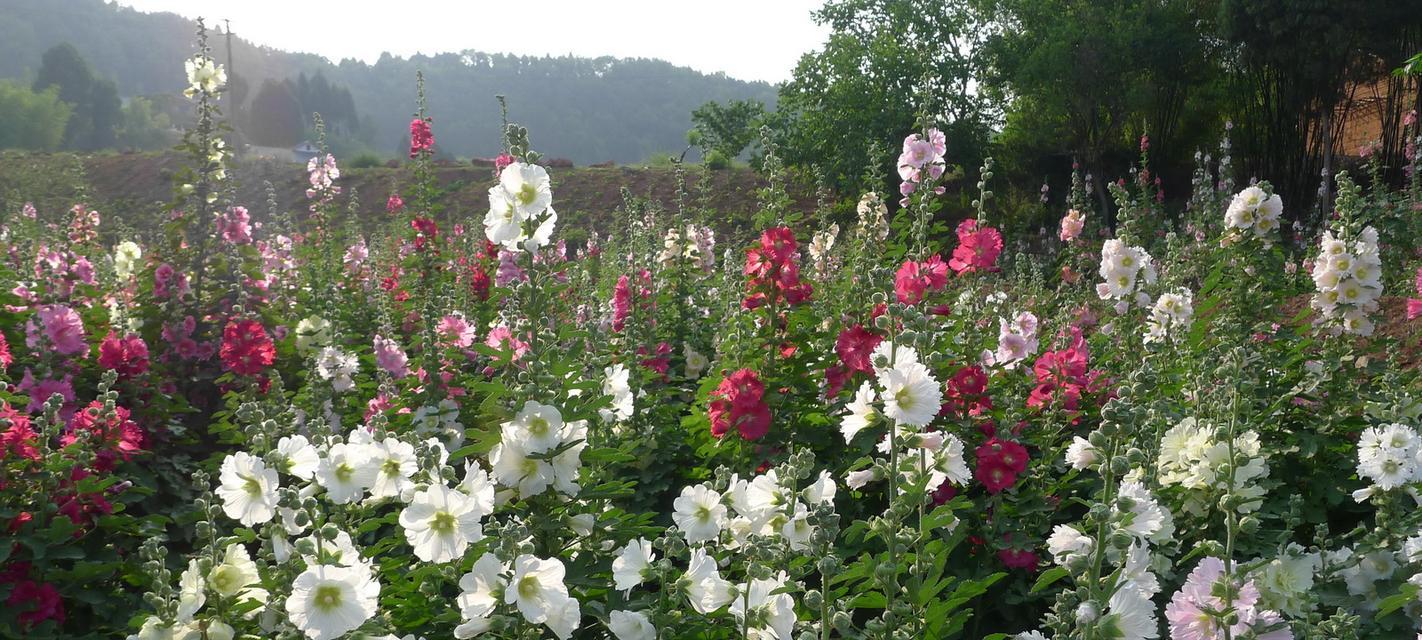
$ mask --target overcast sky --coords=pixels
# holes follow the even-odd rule
[[[519,0],[402,0],[398,1],[352,0],[343,3],[278,0],[116,0],[120,4],[148,12],[167,11],[193,18],[205,17],[210,27],[230,18],[234,34],[252,42],[285,50],[316,53],[337,61],[345,57],[374,62],[384,50],[401,57],[417,53],[431,54],[469,49],[492,53],[658,58],[705,72],[723,72],[738,79],[780,82],[788,79],[801,53],[822,47],[828,31],[813,23],[809,13],[823,4],[823,0]]]

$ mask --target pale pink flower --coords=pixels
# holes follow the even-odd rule
[[[408,358],[403,350],[397,342],[376,334],[373,345],[377,365],[381,368],[397,378],[402,378],[409,375]]]

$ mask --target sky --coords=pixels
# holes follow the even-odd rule
[[[822,47],[829,31],[813,22],[809,12],[823,5],[824,0],[408,0],[397,1],[351,0],[341,3],[276,0],[117,0],[118,4],[149,12],[167,11],[191,18],[204,17],[210,27],[227,18],[238,38],[284,50],[315,53],[336,61],[349,57],[373,63],[385,50],[402,58],[417,53],[432,54],[470,49],[490,53],[658,58],[707,73],[722,72],[737,79],[777,82],[788,80],[801,54]]]

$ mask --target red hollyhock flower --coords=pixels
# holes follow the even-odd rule
[[[220,350],[220,356],[225,366],[231,371],[240,375],[257,375],[275,362],[275,348],[264,327],[258,321],[248,319],[239,321],[229,321],[224,330],[223,341]]]
[[[630,314],[631,302],[631,293],[628,276],[624,274],[619,277],[614,288],[613,303],[613,321],[612,326],[614,331],[621,332],[625,327],[625,323]]]
[[[39,461],[40,455],[36,447],[38,440],[38,435],[32,428],[29,416],[16,411],[6,402],[0,400],[0,459],[12,456]]]
[[[1028,453],[1025,447],[1016,442],[1000,440],[994,436],[976,449],[978,465],[975,475],[984,485],[990,493],[996,494],[1014,485],[1018,474],[1026,470],[1028,462]]]
[[[65,619],[65,612],[62,600],[57,589],[51,583],[37,583],[28,579],[16,582],[6,602],[7,607],[21,611],[18,616],[21,625],[24,629],[51,619],[62,625]]]
[[[764,385],[753,370],[741,369],[726,377],[711,395],[713,399],[708,408],[708,414],[710,418],[712,435],[718,438],[724,437],[734,426],[744,440],[755,440],[765,436],[769,430],[771,415],[763,399]]]
[[[96,456],[94,466],[96,470],[105,472],[113,470],[117,459],[129,460],[134,454],[141,452],[144,438],[142,430],[130,419],[130,410],[120,406],[114,406],[114,416],[104,419],[104,404],[96,399],[82,410],[76,412],[72,418],[65,433],[61,438],[61,446],[69,446],[79,439],[78,431],[87,431]]]
[[[434,220],[430,218],[421,216],[416,216],[411,221],[410,225],[416,232],[414,244],[417,250],[423,249],[437,238],[438,234],[438,229]]]
[[[956,231],[960,243],[954,250],[948,264],[956,274],[960,275],[976,271],[995,270],[995,263],[1003,247],[1002,235],[995,229],[990,227],[978,227],[976,219],[968,219],[961,222]]]
[[[980,459],[975,470],[975,476],[991,494],[997,494],[1015,485],[1017,474],[994,458]]]
[[[102,367],[115,370],[120,377],[126,378],[140,375],[149,369],[149,354],[147,345],[139,335],[131,333],[119,338],[112,330],[101,344],[99,352],[99,363]]]
[[[745,309],[752,310],[769,303],[784,302],[791,305],[800,304],[810,299],[813,293],[812,285],[801,281],[798,266],[798,247],[792,231],[786,227],[777,227],[764,230],[757,246],[749,247],[743,272],[749,279],[747,283],[748,293],[742,304]]]
[[[844,388],[851,374],[851,370],[847,367],[842,365],[835,365],[826,368],[825,376],[827,389],[826,394],[827,398],[833,398],[839,395]]]
[[[950,377],[946,386],[945,401],[945,408],[958,415],[978,416],[990,411],[993,405],[991,399],[987,394],[987,376],[979,366],[968,366],[961,368]]]
[[[873,373],[873,367],[871,357],[873,350],[882,342],[883,338],[861,325],[855,325],[841,331],[836,341],[835,349],[843,364],[851,370],[866,373]]]
[[[392,214],[400,212],[404,209],[404,203],[399,194],[391,194],[388,199],[386,205],[387,212]]]
[[[414,158],[422,152],[432,149],[434,144],[434,137],[430,123],[427,119],[417,118],[412,119],[410,126],[411,144],[410,153],[410,157]]]
[[[1014,569],[1022,569],[1030,571],[1035,571],[1038,567],[1039,560],[1035,553],[1026,549],[1007,548],[999,550],[997,556],[1004,566]]]
[[[470,267],[470,287],[473,294],[478,300],[487,300],[489,296],[492,281],[482,264],[475,264]]]

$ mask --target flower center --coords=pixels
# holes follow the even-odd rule
[[[446,511],[440,511],[435,513],[430,522],[430,529],[440,534],[449,534],[454,531],[456,523],[456,519],[454,515]]]
[[[254,476],[243,476],[244,481],[243,488],[251,497],[259,497],[263,493],[261,484]]]
[[[393,477],[400,475],[400,462],[392,458],[386,460],[382,467],[382,471],[386,476]]]
[[[517,195],[519,202],[525,206],[531,205],[536,200],[538,195],[537,190],[532,184],[524,183],[520,189]]]
[[[545,435],[549,430],[550,425],[548,421],[541,417],[535,417],[530,421],[528,429],[531,433],[538,436]]]
[[[535,598],[541,592],[541,584],[536,576],[529,575],[521,578],[516,589],[522,598],[529,599]]]
[[[339,586],[331,585],[324,585],[316,588],[314,598],[314,603],[317,608],[323,611],[328,612],[340,606],[342,599],[341,590]]]
[[[335,469],[335,475],[337,479],[343,482],[349,482],[354,474],[354,468],[348,463],[343,462]]]

